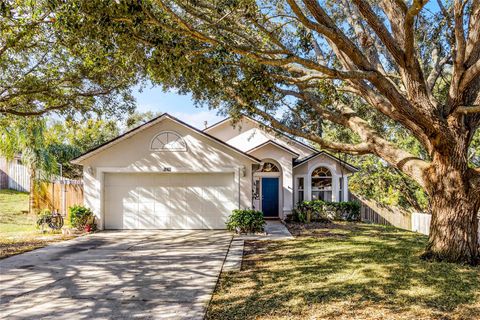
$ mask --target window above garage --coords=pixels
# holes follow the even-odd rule
[[[159,133],[152,139],[150,147],[150,151],[187,151],[187,147],[185,141],[180,135],[175,132],[171,131],[164,131]]]

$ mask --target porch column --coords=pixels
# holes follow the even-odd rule
[[[311,201],[311,175],[307,174],[305,177],[304,182],[305,183],[304,190],[304,200],[307,201]]]
[[[332,200],[333,202],[337,202],[339,201],[338,197],[339,191],[339,177],[337,174],[333,174],[332,172]]]
[[[349,197],[348,182],[348,176],[346,175],[344,175],[343,182],[342,190],[343,192],[343,197],[344,201],[349,201]]]

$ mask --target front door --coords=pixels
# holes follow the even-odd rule
[[[279,188],[279,178],[262,178],[262,210],[265,217],[278,217],[279,201],[279,196],[278,192]]]

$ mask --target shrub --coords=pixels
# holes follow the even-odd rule
[[[264,217],[262,212],[260,211],[249,209],[238,209],[233,211],[227,222],[227,230],[234,231],[240,233],[246,233],[261,232],[265,223]]]
[[[75,228],[82,230],[88,225],[90,225],[94,231],[96,224],[95,226],[95,221],[93,212],[88,208],[84,206],[80,205],[75,205],[69,208],[70,213],[69,216],[70,224]]]
[[[305,223],[313,221],[325,222],[329,222],[333,220],[337,220],[358,221],[360,217],[360,204],[352,201],[346,202],[328,202],[320,200],[314,200],[312,201],[306,201],[299,203],[293,213],[293,219],[300,222]]]

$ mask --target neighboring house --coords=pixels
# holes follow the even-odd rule
[[[229,118],[201,131],[168,114],[164,114],[74,159],[72,163],[84,165],[84,190],[85,204],[93,210],[97,217],[100,229],[225,229],[225,222],[234,208],[254,208],[262,211],[266,217],[284,219],[300,200],[321,199],[331,201],[348,201],[348,176],[358,169],[326,152],[318,150],[278,132],[265,128],[258,122],[248,117],[244,117],[234,125]]]
[[[0,189],[10,189],[25,192],[29,192],[30,188],[30,176],[28,168],[22,164],[20,156],[16,156],[13,160],[9,161],[3,157],[0,156]]]

